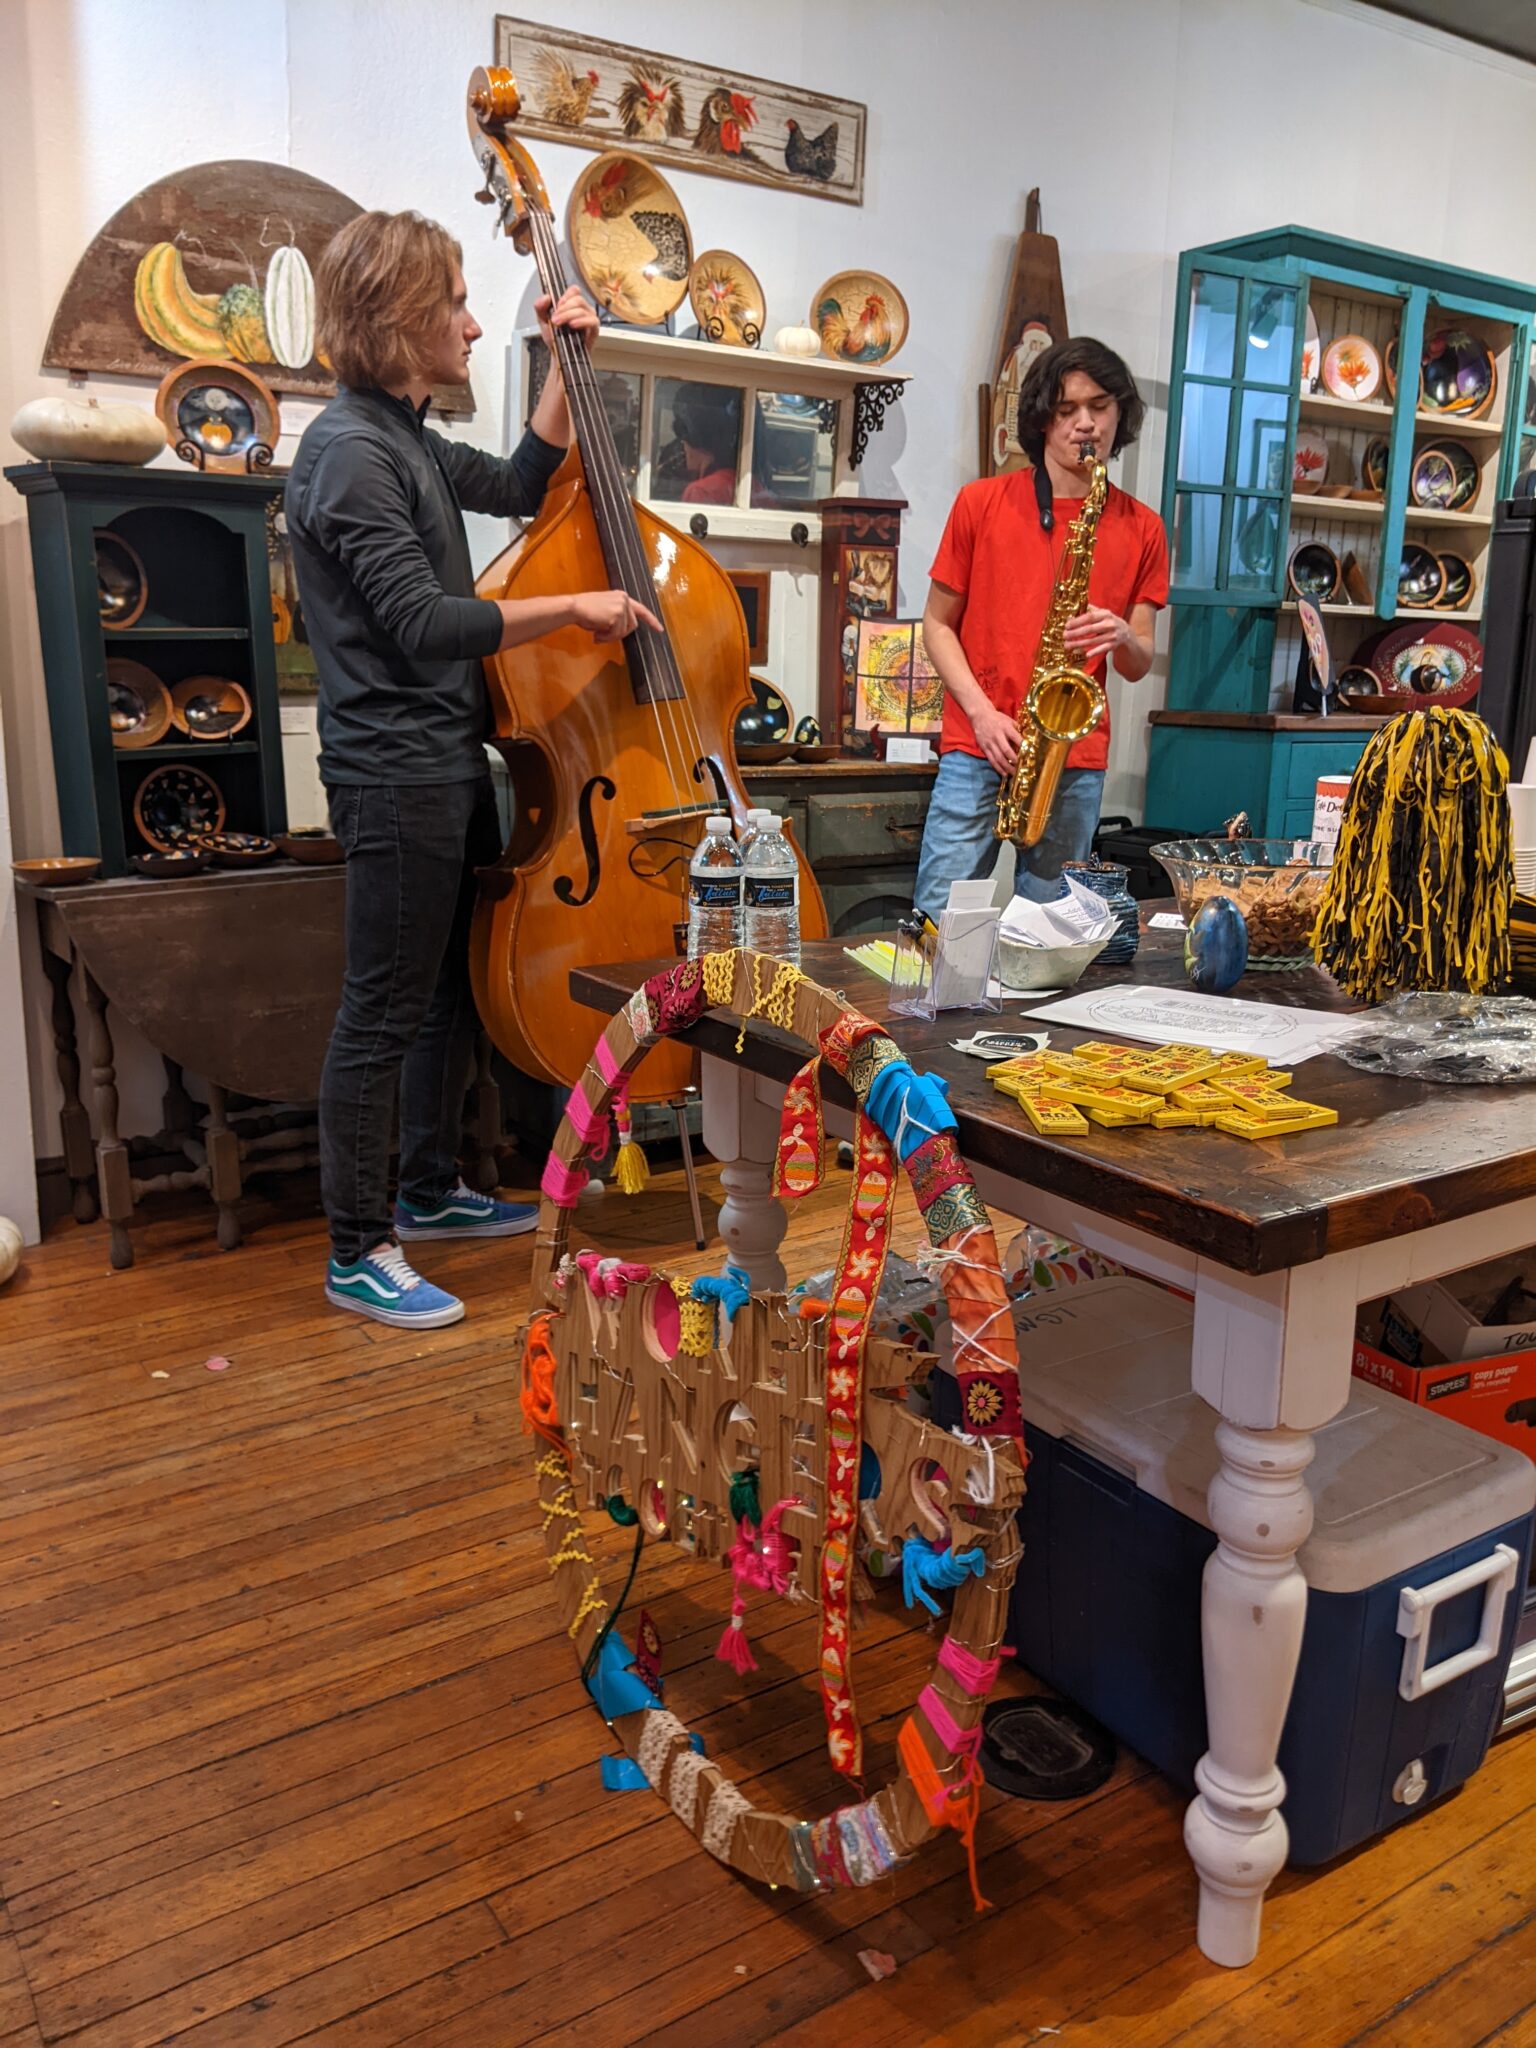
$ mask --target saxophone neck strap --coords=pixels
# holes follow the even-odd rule
[[[1055,520],[1053,505],[1053,488],[1045,463],[1041,461],[1033,467],[1032,472],[1035,498],[1043,531],[1049,534],[1054,530]]]

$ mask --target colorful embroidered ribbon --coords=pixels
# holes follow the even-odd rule
[[[825,1150],[825,1135],[820,1080],[820,1055],[806,1063],[793,1078],[786,1093],[775,1160],[773,1188],[774,1196],[797,1200],[822,1185]]]
[[[853,1700],[850,1662],[854,1551],[857,1528],[865,1344],[887,1256],[896,1171],[893,1147],[860,1107],[855,1136],[854,1187],[834,1283],[828,1325],[826,1408],[827,1444],[826,1515],[820,1567],[821,1621],[820,1689],[828,1728],[828,1754],[836,1770],[855,1777],[862,1771],[862,1737]],[[891,1045],[872,1021],[850,1010],[822,1035],[822,1051],[836,1071],[850,1076],[851,1056],[870,1039]],[[863,1062],[861,1100],[875,1069],[870,1061]]]

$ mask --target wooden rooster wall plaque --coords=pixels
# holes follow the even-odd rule
[[[496,16],[495,64],[512,70],[526,90],[519,133],[597,151],[619,148],[674,166],[861,206],[867,109],[859,103],[500,14]]]

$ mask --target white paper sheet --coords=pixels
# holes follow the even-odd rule
[[[1046,949],[1107,939],[1115,928],[1115,914],[1102,897],[1067,876],[1067,894],[1043,903],[1021,895],[1014,895],[1002,913],[1000,933],[1021,944]]]
[[[1043,1022],[1076,1027],[1101,1035],[1152,1043],[1188,1043],[1263,1056],[1276,1066],[1290,1066],[1335,1049],[1341,1041],[1361,1030],[1364,1020],[1305,1008],[1290,1008],[1237,998],[1142,985],[1119,984],[1026,1009],[1024,1014]]]

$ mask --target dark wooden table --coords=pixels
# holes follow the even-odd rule
[[[208,871],[177,879],[124,878],[59,888],[18,883],[36,907],[43,962],[54,990],[51,1019],[62,1091],[61,1136],[77,1219],[91,1220],[96,1186],[111,1233],[111,1262],[120,1269],[133,1263],[129,1229],[140,1194],[168,1187],[205,1187],[217,1208],[219,1244],[229,1249],[240,1242],[241,1147],[278,1141],[263,1163],[312,1163],[313,1143],[287,1142],[280,1132],[244,1139],[228,1122],[228,1097],[239,1094],[270,1104],[313,1102],[342,978],[344,868],[285,864],[262,868]],[[189,1169],[139,1179],[118,1128],[118,1094],[109,1007],[137,1028],[167,1064],[166,1138],[189,1157]],[[80,1092],[80,1066],[71,985],[77,964],[84,995],[96,1140]],[[194,1132],[194,1108],[181,1083],[183,1071],[200,1075],[209,1087],[207,1130]]]
[[[830,943],[805,948],[804,971],[886,1026],[916,1065],[946,1079],[963,1150],[989,1203],[1096,1248],[1194,1297],[1192,1387],[1218,1411],[1221,1466],[1208,1499],[1218,1547],[1206,1568],[1202,1609],[1209,1741],[1184,1833],[1200,1879],[1199,1946],[1215,1961],[1237,1967],[1257,1954],[1263,1896],[1287,1856],[1277,1752],[1300,1649],[1307,1585],[1296,1558],[1313,1522],[1306,1473],[1319,1429],[1346,1426],[1354,1326],[1359,1302],[1536,1243],[1536,1088],[1454,1087],[1364,1075],[1329,1056],[1302,1064],[1295,1091],[1339,1110],[1337,1126],[1259,1144],[1210,1130],[1099,1130],[1067,1141],[1044,1138],[986,1080],[983,1063],[949,1047],[978,1028],[1025,1023],[1022,1000],[997,1017],[951,1011],[931,1023],[888,1018],[888,989]],[[735,1023],[711,1014],[688,1035],[701,1052],[705,1139],[723,1167],[722,1235],[758,1287],[783,1285],[778,1249],[786,1224],[770,1185],[784,1086],[805,1050],[754,1022],[738,1059]],[[1148,933],[1128,967],[1090,971],[1081,989],[1121,982],[1184,986],[1180,936]],[[1247,999],[1336,1010],[1349,1007],[1328,978],[1312,969],[1289,975],[1249,974],[1234,993]],[[591,968],[571,978],[575,994],[610,1015],[659,962]],[[829,1125],[850,1128],[848,1093],[828,1082]],[[1055,1028],[1051,1043],[1067,1048],[1088,1034]]]

